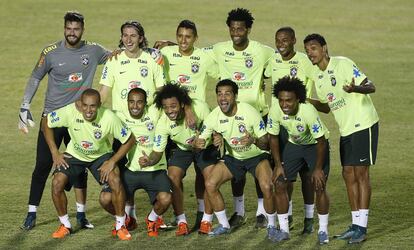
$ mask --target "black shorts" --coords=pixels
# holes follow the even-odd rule
[[[205,149],[198,152],[192,151],[185,151],[177,147],[177,148],[172,151],[172,155],[168,161],[168,166],[174,166],[178,167],[183,169],[185,173],[190,166],[194,161],[194,165],[198,167],[201,171],[205,168],[211,165],[215,165],[220,157],[220,153],[218,149],[214,145],[210,145]]]
[[[123,182],[127,197],[133,197],[136,190],[140,189],[144,189],[147,193],[149,197],[151,204],[155,204],[157,194],[160,192],[166,192],[171,193],[171,183],[166,170],[148,171],[132,171],[126,168],[121,174],[121,178]]]
[[[342,166],[367,166],[374,165],[376,160],[378,142],[379,126],[377,122],[369,128],[368,128],[340,138],[340,154],[341,162]]]
[[[235,182],[239,182],[239,181],[244,179],[247,172],[250,172],[256,180],[256,176],[255,173],[257,165],[261,162],[265,160],[269,161],[270,155],[266,153],[264,153],[257,156],[244,160],[239,160],[231,156],[227,155],[226,154],[223,158],[224,163],[229,170],[233,176]]]
[[[286,177],[288,181],[296,181],[297,174],[302,170],[309,171],[313,171],[315,167],[317,158],[317,144],[305,145],[298,145],[288,142],[285,147],[283,154],[284,163],[283,166]],[[324,158],[323,171],[326,177],[329,177],[330,165],[329,142],[327,141],[326,145],[325,154]]]
[[[60,172],[64,174],[68,177],[68,182],[66,186],[65,185],[65,190],[69,191],[73,185],[82,181],[82,177],[83,179],[86,172],[88,168],[98,183],[101,185],[108,186],[104,183],[100,183],[100,171],[97,169],[100,168],[104,162],[108,160],[112,157],[112,153],[108,153],[101,156],[97,159],[91,162],[82,161],[72,156],[71,158],[65,158],[65,159],[69,166],[69,168],[65,169],[61,167],[60,169],[55,169],[54,173]]]

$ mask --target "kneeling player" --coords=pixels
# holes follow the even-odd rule
[[[206,103],[201,101],[196,100],[192,101],[185,89],[175,84],[167,84],[156,92],[155,103],[158,108],[162,108],[164,112],[158,122],[155,135],[155,142],[154,149],[149,156],[143,155],[139,161],[142,167],[151,166],[158,163],[162,156],[167,144],[168,136],[179,147],[173,151],[171,156],[168,160],[168,175],[172,183],[172,190],[173,206],[177,221],[178,227],[176,233],[177,236],[189,234],[190,233],[184,212],[183,191],[183,185],[182,181],[186,174],[186,172],[192,163],[200,169],[205,181],[209,176],[211,171],[219,156],[219,152],[213,145],[209,145],[206,149],[200,151],[193,148],[193,142],[197,135],[198,128],[200,128],[203,121],[209,113],[209,109]],[[199,229],[199,233],[206,234],[210,232],[213,213],[211,206],[206,200],[202,221]],[[196,128],[191,128],[186,126],[184,121],[186,118],[185,106],[191,107],[197,118]]]
[[[153,208],[146,218],[148,236],[153,237],[158,236],[159,218],[168,208],[171,203],[171,185],[166,170],[167,166],[164,154],[158,163],[150,167],[141,167],[139,164],[139,157],[148,155],[152,150],[154,142],[155,129],[161,112],[153,106],[147,107],[147,96],[145,90],[138,88],[132,88],[128,94],[128,105],[129,115],[118,114],[128,127],[132,131],[136,138],[136,146],[127,153],[128,162],[125,169],[121,171],[121,178],[124,184],[127,198],[127,203],[133,204],[135,191],[139,189],[144,189],[148,194]],[[107,193],[102,192],[100,202],[108,212],[113,213],[113,208]],[[127,225],[128,229],[134,229],[136,226],[135,218],[130,216]]]
[[[99,92],[92,89],[87,89],[81,94],[81,100],[52,112],[43,120],[42,127],[44,131],[46,140],[52,153],[53,159],[53,166],[56,167],[53,177],[52,184],[52,196],[61,224],[56,232],[52,234],[52,238],[63,238],[71,233],[71,224],[67,212],[67,201],[64,189],[70,187],[85,171],[87,167],[99,183],[108,185],[112,191],[111,195],[116,217],[116,235],[122,240],[130,240],[131,236],[125,226],[125,215],[124,211],[125,203],[125,192],[122,186],[116,162],[124,156],[134,144],[135,138],[127,128],[113,112],[100,106],[101,102]],[[71,136],[71,140],[67,147],[65,153],[60,153],[53,139],[53,130],[51,129],[56,127],[67,127]],[[113,136],[123,143],[117,153],[113,154],[111,151],[109,138]]]
[[[219,82],[216,86],[217,101],[219,106],[211,112],[204,122],[204,125],[200,136],[195,143],[197,148],[204,148],[206,140],[215,132],[220,133],[225,142],[226,150],[226,154],[220,162],[215,165],[206,183],[206,188],[209,200],[212,205],[220,225],[208,234],[214,236],[230,233],[230,225],[225,210],[224,201],[219,189],[224,183],[234,178],[238,181],[245,177],[246,172],[250,172],[259,183],[264,196],[264,206],[268,218],[268,233],[276,232],[275,223],[275,219],[276,215],[273,202],[273,193],[271,179],[272,172],[269,161],[270,156],[265,150],[268,146],[267,134],[264,123],[259,113],[251,106],[245,103],[237,103],[238,85],[231,80],[226,79]]]
[[[295,181],[298,173],[305,168],[312,172],[311,178],[316,194],[316,202],[319,220],[319,227],[318,236],[320,244],[325,244],[329,242],[327,226],[328,225],[329,199],[326,189],[326,182],[329,171],[329,146],[327,140],[329,133],[320,119],[316,109],[309,103],[305,103],[306,97],[306,90],[302,82],[296,78],[285,77],[278,80],[276,85],[274,85],[273,95],[278,99],[278,103],[274,103],[269,113],[268,127],[267,129],[270,136],[270,145],[275,164],[273,179],[276,185],[276,199],[277,209],[280,225],[280,229],[272,240],[276,242],[289,239],[287,185],[286,180],[291,182]],[[285,128],[289,136],[288,142],[283,152],[283,166],[280,159],[278,134],[281,126]]]

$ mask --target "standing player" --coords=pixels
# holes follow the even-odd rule
[[[312,74],[315,68],[304,53],[295,51],[294,47],[296,42],[295,31],[290,27],[282,27],[276,31],[275,40],[276,50],[265,71],[265,77],[272,77],[272,85],[274,85],[282,78],[286,76],[294,77],[300,79],[306,87],[306,97],[310,99],[313,85],[313,81],[311,80]],[[307,233],[309,234],[313,232],[314,200],[314,194],[312,188],[310,172],[307,172],[308,168],[303,168],[300,172],[302,183],[302,192],[304,204],[305,215],[303,233]],[[281,125],[278,137],[279,137],[279,142],[280,154],[281,156],[285,145],[288,141],[288,136],[286,130]],[[293,190],[293,182],[288,181],[287,185],[289,198],[289,225],[293,227],[292,204],[291,198]],[[272,104],[278,104],[277,97],[272,97]]]
[[[206,119],[200,137],[195,141],[196,148],[203,148],[207,145],[206,140],[210,138],[214,131],[222,135],[226,145],[226,153],[222,160],[215,165],[206,183],[206,188],[209,200],[213,207],[216,216],[219,222],[219,226],[209,233],[210,237],[230,233],[232,227],[227,218],[223,197],[219,190],[220,186],[233,178],[237,180],[244,178],[247,172],[250,172],[259,183],[264,196],[264,203],[266,214],[268,219],[268,237],[270,238],[276,233],[275,220],[276,214],[273,199],[273,186],[271,182],[271,177],[272,171],[270,167],[269,159],[270,155],[264,149],[268,149],[268,137],[266,132],[265,125],[259,113],[251,106],[245,103],[237,103],[238,87],[236,83],[228,79],[223,79],[216,86],[216,90],[218,107],[214,109]]]
[[[206,92],[208,77],[218,78],[218,70],[217,65],[211,57],[209,56],[201,49],[194,47],[194,44],[198,38],[196,25],[191,20],[184,20],[179,23],[176,32],[177,45],[169,46],[164,47],[161,51],[164,58],[164,68],[166,76],[168,82],[176,83],[188,90],[189,96],[193,99],[197,99],[206,102]],[[204,181],[203,176],[196,166],[196,178],[195,187],[198,206],[197,218],[192,231],[196,231],[199,229],[205,206],[203,197],[204,195]]]
[[[150,167],[141,167],[139,164],[139,158],[148,154],[152,151],[155,137],[155,129],[161,112],[153,105],[148,107],[146,103],[147,96],[145,91],[140,88],[134,88],[129,91],[127,100],[128,102],[129,115],[119,114],[118,116],[122,117],[122,121],[130,128],[136,139],[135,147],[127,153],[128,162],[125,169],[121,170],[121,178],[124,184],[127,200],[127,204],[134,204],[134,195],[135,191],[142,188],[148,193],[153,208],[146,218],[147,230],[148,236],[153,237],[158,236],[158,227],[157,222],[159,218],[168,208],[171,203],[171,185],[166,171],[167,165],[164,154],[158,163]],[[106,192],[101,192],[101,197],[100,202],[107,211],[114,214],[110,193]],[[126,224],[127,229],[136,227],[136,222],[133,217],[127,217]]]
[[[378,140],[378,126],[379,118],[369,94],[375,92],[375,85],[359,69],[353,61],[345,57],[330,57],[325,38],[318,34],[310,34],[304,39],[304,43],[307,55],[313,64],[318,66],[319,70],[315,71],[314,78],[316,91],[319,101],[313,101],[318,110],[327,112],[332,111],[339,127],[340,135],[340,152],[343,178],[345,182],[352,215],[352,226],[338,237],[342,239],[347,239],[350,244],[362,242],[366,239],[369,207],[371,192],[369,173],[369,166],[375,164]]]
[[[183,185],[182,181],[186,174],[186,172],[192,163],[199,168],[204,177],[204,180],[208,179],[211,171],[219,156],[219,150],[208,142],[208,147],[203,150],[196,150],[193,146],[193,142],[198,134],[198,130],[209,113],[208,105],[204,102],[196,100],[191,100],[185,89],[175,84],[167,84],[158,91],[155,98],[155,103],[158,108],[164,111],[157,125],[156,132],[154,149],[149,156],[145,155],[139,159],[141,167],[151,166],[157,163],[161,158],[166,147],[168,136],[178,147],[173,151],[171,156],[168,160],[168,175],[172,183],[172,190],[173,206],[178,226],[176,233],[177,236],[189,234],[188,223],[184,212],[183,191]],[[199,233],[206,234],[210,232],[213,218],[213,212],[210,204],[206,201],[205,206],[204,213],[200,227]],[[187,127],[184,123],[185,116],[184,105],[191,106],[197,118],[197,125],[195,129]]]
[[[67,199],[64,190],[70,188],[73,183],[83,175],[87,167],[100,185],[108,184],[111,190],[112,202],[115,210],[116,224],[116,236],[122,240],[130,240],[131,236],[125,226],[125,192],[120,179],[119,172],[116,163],[120,159],[132,148],[135,142],[135,138],[128,129],[112,111],[101,107],[100,93],[93,89],[86,89],[81,96],[81,100],[56,110],[48,114],[44,119],[42,127],[48,144],[53,157],[53,164],[56,169],[53,176],[52,185],[52,196],[61,224],[57,230],[52,235],[53,238],[63,238],[71,233],[71,224],[67,212]],[[70,134],[71,139],[64,153],[60,153],[54,139],[52,127],[67,127]],[[123,144],[115,154],[112,153],[110,139],[113,137],[117,138]]]
[[[218,65],[219,69],[219,75],[221,79],[230,79],[236,83],[239,89],[238,100],[251,105],[259,112],[260,112],[265,121],[268,111],[268,107],[265,101],[263,74],[265,68],[270,58],[275,53],[273,49],[256,41],[250,40],[248,36],[250,33],[254,19],[248,9],[239,8],[229,11],[226,23],[229,29],[231,41],[222,42],[205,49],[214,58]],[[241,179],[238,184],[232,180],[232,187],[233,195],[236,211],[230,220],[233,227],[239,226],[245,222],[244,199],[243,191],[245,184],[245,179]],[[264,216],[266,213],[263,207],[263,195],[257,180],[256,183],[256,190],[258,197],[258,208],[256,214],[256,227],[266,227],[267,223]]]
[[[306,90],[304,84],[298,79],[287,76],[278,80],[277,84],[274,85],[273,94],[277,101],[273,103],[269,113],[268,124],[267,130],[270,135],[270,146],[275,165],[273,177],[276,188],[277,205],[280,224],[280,230],[273,240],[278,241],[284,240],[289,238],[288,216],[287,211],[288,205],[286,180],[289,182],[295,181],[298,172],[304,169],[310,173],[311,178],[314,188],[310,187],[310,192],[316,192],[316,202],[318,211],[319,223],[318,239],[320,244],[327,244],[329,240],[328,234],[329,200],[328,194],[326,190],[326,183],[329,172],[329,146],[327,140],[330,134],[320,119],[316,109],[309,103],[305,103],[306,99]],[[286,129],[289,139],[282,154],[279,147],[279,133],[282,126]],[[281,159],[283,153],[283,166]]]
[[[46,114],[71,103],[78,100],[83,90],[91,87],[94,75],[98,64],[103,64],[106,60],[109,52],[99,45],[87,41],[81,40],[84,30],[84,19],[83,15],[75,11],[68,11],[64,17],[64,35],[65,39],[52,44],[44,48],[28,82],[20,109],[18,128],[26,134],[28,133],[28,126],[34,127],[34,123],[32,115],[30,111],[30,105],[43,77],[48,73],[48,82],[43,113]],[[50,152],[45,140],[43,132],[39,129],[37,144],[36,163],[32,176],[29,200],[29,207],[27,216],[21,228],[27,230],[32,229],[35,225],[37,208],[40,202],[48,175],[52,167],[53,160]],[[86,188],[87,173],[85,174],[84,179],[75,185],[75,189],[77,209],[77,221],[81,228],[93,228],[93,225],[89,223],[85,216]],[[66,128],[54,128],[55,144],[60,146],[63,140],[66,145],[69,142],[70,138]]]

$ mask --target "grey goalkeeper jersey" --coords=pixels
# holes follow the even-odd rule
[[[82,41],[80,48],[69,48],[65,47],[65,40],[62,40],[46,47],[41,53],[39,60],[32,72],[31,78],[25,91],[23,102],[30,103],[38,87],[40,82],[47,73],[48,75],[48,83],[45,98],[44,109],[43,113],[47,113],[74,102],[79,98],[84,89],[91,88],[96,69],[99,64],[104,64],[110,52],[105,49],[100,45],[86,41]]]

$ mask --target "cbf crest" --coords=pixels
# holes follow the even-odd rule
[[[85,66],[87,66],[89,63],[89,55],[87,54],[83,54],[85,55],[81,55],[81,63]]]
[[[152,131],[154,129],[154,125],[153,122],[149,121],[151,122],[147,122],[146,124],[146,128],[147,126],[148,131]]]
[[[148,76],[148,68],[146,66],[142,66],[140,69],[140,73],[143,78],[144,76],[144,78]]]
[[[296,77],[298,72],[298,71],[297,67],[291,67],[290,70],[290,76],[292,77]]]
[[[248,56],[245,60],[245,65],[248,69],[249,68],[253,67],[253,58],[249,57]]]
[[[101,139],[102,135],[102,131],[98,129],[96,130],[94,130],[94,138],[98,140]]]
[[[200,66],[197,62],[193,62],[191,65],[191,72],[194,73],[194,74],[199,72]]]
[[[335,76],[332,75],[330,78],[332,87],[333,86],[336,86],[337,81],[336,80]]]
[[[240,124],[239,124],[238,128],[240,133],[245,133],[246,132],[246,128],[244,124],[242,123]]]
[[[304,132],[305,128],[304,130],[304,127],[300,124],[296,126],[296,127],[299,132]]]

